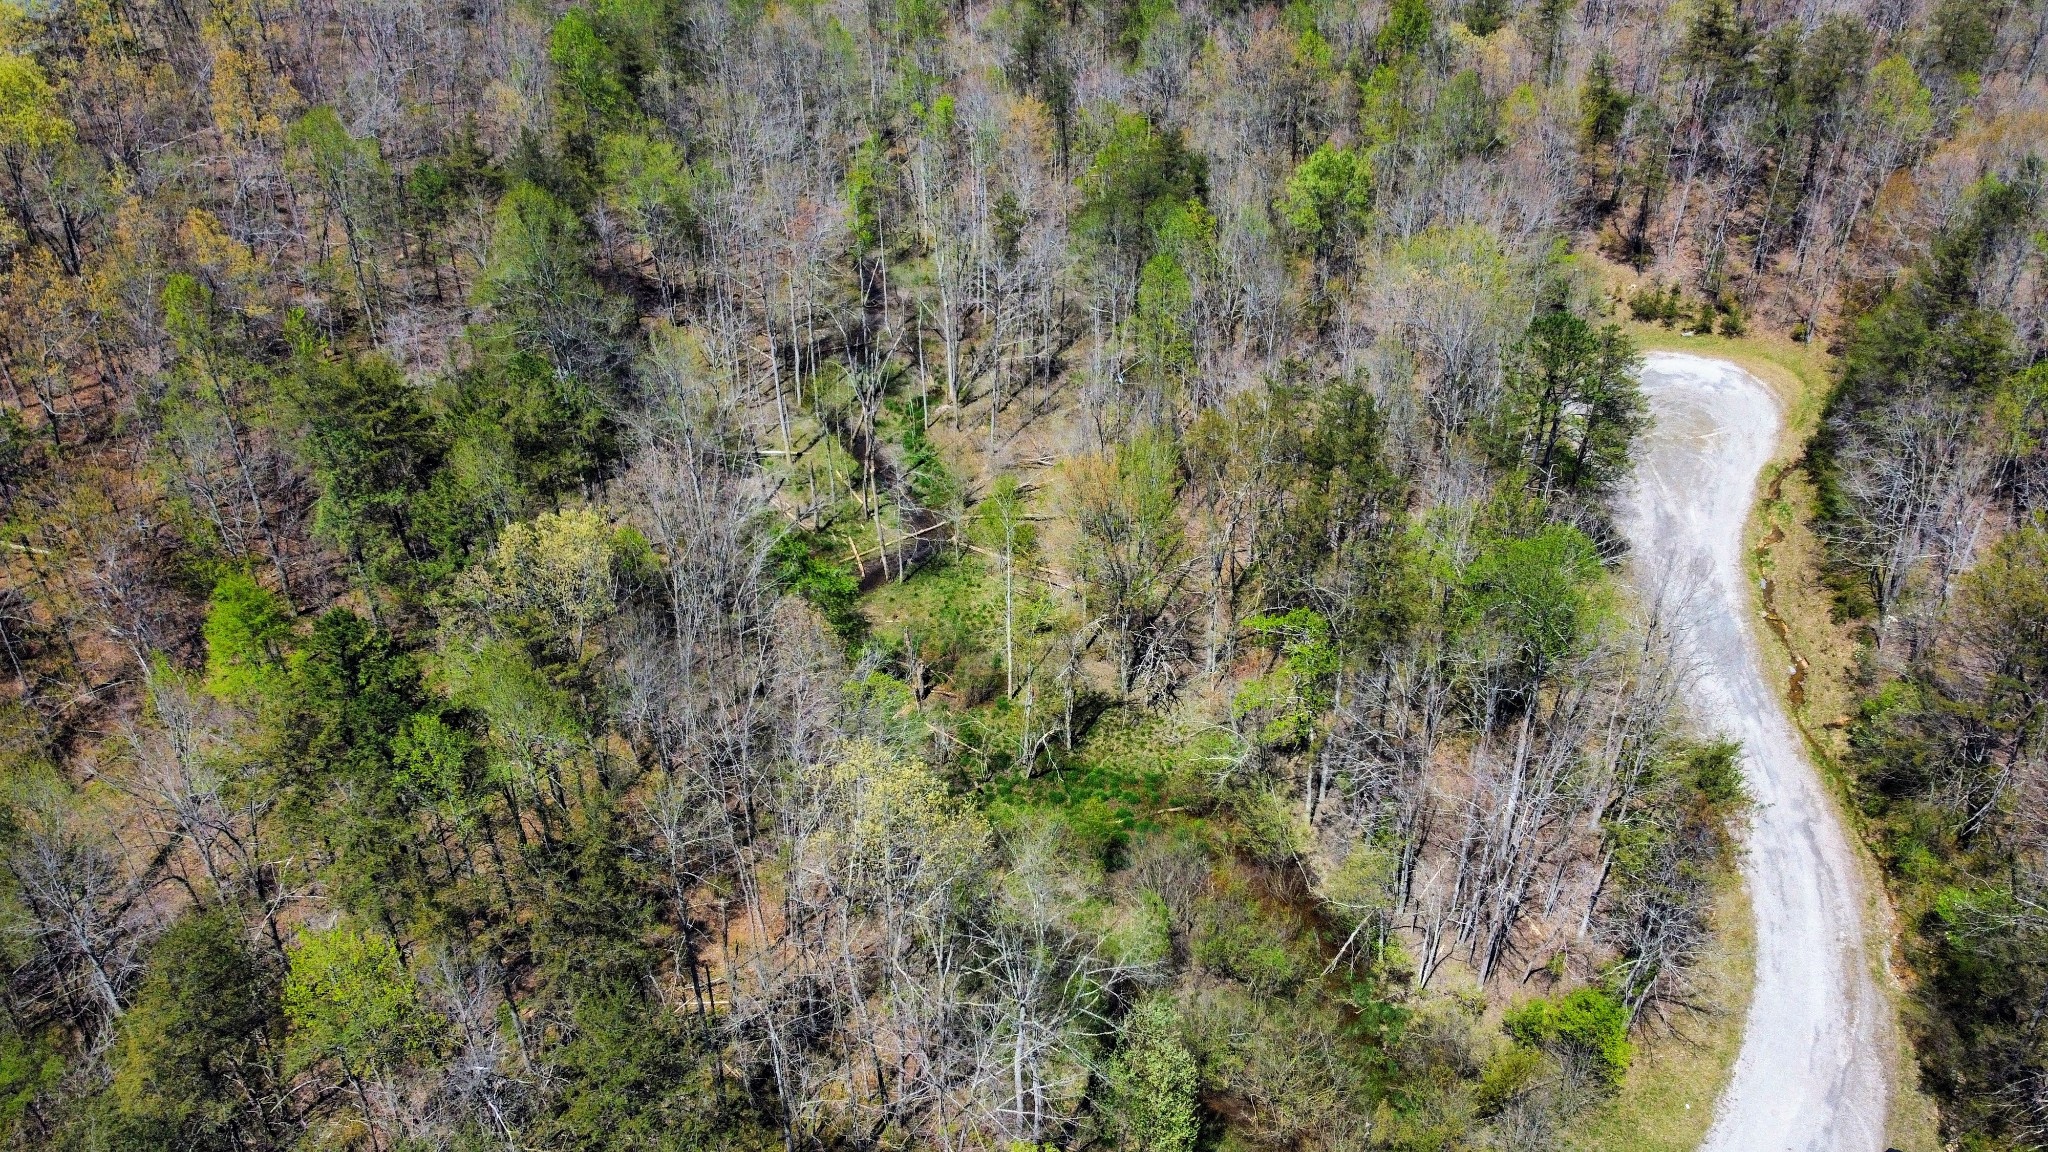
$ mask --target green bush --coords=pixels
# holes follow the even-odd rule
[[[1628,1038],[1628,1011],[1620,1001],[1599,988],[1582,987],[1557,1000],[1535,999],[1509,1012],[1504,1023],[1510,1035],[1525,1044],[1555,1051],[1567,1058],[1582,1060],[1594,1067],[1609,1084],[1619,1084],[1632,1058],[1633,1047]]]
[[[1123,1022],[1122,1035],[1108,1077],[1111,1088],[1110,1117],[1120,1136],[1120,1147],[1144,1152],[1185,1152],[1193,1147],[1200,1128],[1197,1097],[1198,1066],[1181,1038],[1179,1013],[1168,999],[1155,997],[1140,1003]]]
[[[1746,796],[1740,762],[1740,745],[1734,741],[1722,740],[1692,747],[1685,756],[1685,766],[1694,788],[1709,802],[1716,805],[1727,805],[1739,802]]]
[[[1648,285],[1637,288],[1629,298],[1630,317],[1639,322],[1661,322],[1668,325],[1676,319],[1682,307],[1682,293],[1676,285],[1671,286],[1668,291],[1660,281],[1653,281]]]
[[[1719,324],[1720,335],[1731,337],[1741,337],[1747,334],[1746,318],[1739,302],[1732,300],[1725,302]]]
[[[866,633],[869,624],[859,607],[859,580],[848,563],[820,558],[815,551],[812,533],[790,532],[777,540],[770,550],[769,561],[776,580],[787,591],[799,596],[816,608],[839,637],[850,646],[856,644]]]
[[[1508,1047],[1486,1063],[1475,1098],[1476,1110],[1483,1116],[1496,1114],[1531,1092],[1536,1086],[1545,1072],[1545,1058],[1537,1049],[1518,1044]]]

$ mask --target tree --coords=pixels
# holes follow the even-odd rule
[[[1374,194],[1372,161],[1359,150],[1325,143],[1303,161],[1289,178],[1277,209],[1291,227],[1320,256],[1330,256],[1346,240],[1362,232],[1371,212]]]
[[[286,322],[296,355],[280,387],[282,406],[302,430],[299,451],[319,494],[314,513],[314,531],[341,548],[380,583],[403,583],[410,567],[436,568],[438,546],[449,544],[446,522],[441,533],[429,530],[435,518],[422,504],[453,446],[428,409],[420,390],[406,380],[397,366],[381,356],[331,355],[299,314]]]
[[[375,1147],[380,1114],[369,1093],[373,1084],[380,1085],[405,1067],[436,1057],[446,1037],[446,1021],[425,1005],[390,941],[343,926],[317,932],[303,932],[290,954],[290,966],[282,988],[282,1006],[287,1025],[287,1065],[296,1072],[330,1064],[356,1094]]]
[[[1482,618],[1500,629],[1508,645],[1507,656],[1523,687],[1533,689],[1552,668],[1578,650],[1602,620],[1602,603],[1597,584],[1600,568],[1597,550],[1584,534],[1567,525],[1546,525],[1531,535],[1493,540],[1468,571],[1469,604]]]
[[[633,94],[634,78],[629,73],[625,38],[607,34],[589,10],[580,6],[569,9],[556,23],[548,39],[547,54],[554,67],[558,94],[563,106],[557,121],[570,139],[594,140],[606,127],[635,111]]]
[[[244,573],[230,573],[216,583],[204,628],[207,656],[207,688],[215,694],[230,700],[255,700],[281,689],[284,655],[292,627],[288,605]]]
[[[1020,561],[1028,561],[1036,542],[1036,532],[1025,510],[1023,491],[1015,476],[1005,475],[997,480],[989,495],[976,510],[983,535],[998,552],[1003,577],[1004,655],[1005,694],[1008,698],[1016,696],[1015,659],[1016,599],[1015,569]]]
[[[302,165],[311,173],[329,212],[341,221],[350,271],[364,317],[373,335],[377,331],[383,289],[377,278],[377,264],[372,247],[378,231],[389,218],[388,199],[391,177],[375,138],[359,140],[350,134],[330,107],[314,107],[291,126],[286,138]]]
[[[1162,674],[1174,656],[1173,615],[1188,565],[1185,531],[1177,506],[1179,490],[1178,462],[1172,442],[1161,432],[1145,433],[1107,459],[1077,460],[1070,475],[1069,507],[1080,533],[1075,565],[1083,587],[1085,608],[1109,634],[1121,691],[1129,692]]]
[[[619,337],[627,321],[621,301],[603,290],[591,274],[586,227],[578,214],[548,191],[532,183],[520,183],[509,189],[495,213],[488,260],[479,285],[480,299],[496,308],[522,346],[545,354],[556,371],[592,380],[606,380],[620,365]]]
[[[249,947],[236,918],[224,911],[186,914],[152,945],[149,954],[150,974],[137,991],[134,1006],[123,1019],[112,1088],[124,1145],[214,1150],[274,1147],[281,1135],[272,1120],[280,1110],[277,1058],[284,1032],[276,977]]]
[[[634,133],[618,133],[606,136],[598,154],[608,202],[616,205],[625,217],[636,244],[646,255],[665,304],[672,303],[692,248],[697,223],[693,192],[694,175],[679,151],[667,140]]]
[[[1076,233],[1103,246],[1112,257],[1112,264],[1123,276],[1130,276],[1147,258],[1158,231],[1182,204],[1200,195],[1206,178],[1202,159],[1186,150],[1177,133],[1158,129],[1139,113],[1119,113],[1113,120],[1090,165],[1078,181],[1082,198],[1073,223]]]
[[[1111,1089],[1110,1118],[1119,1135],[1121,1148],[1152,1152],[1189,1152],[1201,1130],[1197,1098],[1198,1068],[1178,1034],[1180,1019],[1171,1001],[1164,997],[1147,997],[1123,1021],[1117,1051],[1107,1077]]]
[[[1636,377],[1639,361],[1633,345],[1614,324],[1595,331],[1583,318],[1563,308],[1542,312],[1529,327],[1523,348],[1526,361],[1511,378],[1504,433],[1519,443],[1518,453],[1542,479],[1545,488],[1577,493],[1595,491],[1625,475],[1634,438],[1647,421],[1646,408]]]
[[[1629,98],[1615,82],[1612,57],[1603,52],[1595,56],[1579,98],[1580,150],[1591,188],[1597,190],[1608,180],[1611,171],[1620,168],[1619,142],[1629,111]],[[1611,201],[1620,198],[1620,184],[1617,177],[1613,196],[1604,199]]]
[[[617,610],[621,570],[629,568],[648,547],[635,530],[612,528],[598,511],[586,508],[550,513],[505,527],[490,555],[470,574],[465,591],[479,610],[497,626],[546,648],[560,646],[571,661],[581,658],[587,631]]]
[[[0,155],[4,153],[11,194],[8,205],[15,224],[29,240],[38,242],[57,255],[66,272],[75,274],[80,270],[79,229],[71,204],[52,196],[50,207],[55,209],[60,234],[50,237],[32,198],[31,175],[37,175],[46,190],[56,192],[52,160],[75,139],[76,129],[60,107],[57,91],[34,56],[12,50],[17,46],[11,42],[0,54]]]
[[[1434,15],[1429,0],[1395,0],[1375,39],[1374,46],[1383,58],[1420,52],[1428,46],[1434,35]]]

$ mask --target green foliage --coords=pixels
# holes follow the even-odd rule
[[[192,912],[181,918],[151,947],[149,974],[122,1023],[111,1092],[120,1129],[128,1142],[150,1146],[195,1149],[240,1149],[263,1135],[253,1108],[273,1088],[278,1070],[273,1066],[283,1024],[276,979],[246,943],[239,923],[225,912]]]
[[[488,258],[478,287],[479,300],[493,306],[522,347],[544,353],[558,372],[596,379],[605,379],[618,369],[622,356],[619,341],[630,320],[626,302],[606,292],[592,276],[588,237],[580,215],[549,191],[529,181],[515,184],[500,201],[495,217]]]
[[[1973,77],[1987,61],[1996,47],[1997,27],[1993,14],[1982,5],[1963,0],[1942,0],[1932,14],[1930,35],[1926,44],[1927,59],[1936,69],[1960,77]]]
[[[1089,166],[1078,181],[1082,198],[1073,223],[1076,234],[1097,243],[1128,268],[1135,269],[1144,262],[1158,236],[1189,200],[1201,197],[1207,172],[1199,155],[1186,150],[1177,132],[1161,132],[1140,113],[1114,113]]]
[[[1730,865],[1734,845],[1731,829],[1746,803],[1738,744],[1723,740],[1641,748],[1622,759],[1615,794],[1603,813],[1612,918],[1625,945],[1608,971],[1608,986],[1632,1022],[1650,1003],[1670,997],[1668,970],[1675,964],[1682,967],[1707,938],[1715,886]]]
[[[799,531],[789,531],[778,537],[769,552],[769,563],[780,587],[799,596],[816,608],[845,644],[854,645],[864,636],[870,624],[859,606],[860,584],[850,561],[838,557],[823,537]]]
[[[1130,59],[1141,61],[1149,41],[1162,33],[1171,34],[1180,25],[1179,12],[1172,0],[1115,0],[1108,6],[1110,18],[1116,27],[1118,44]]]
[[[1284,376],[1261,391],[1235,396],[1223,409],[1202,413],[1188,434],[1188,467],[1199,489],[1214,492],[1249,484],[1268,486],[1277,498],[1255,524],[1259,603],[1270,612],[1309,607],[1328,621],[1339,647],[1355,646],[1397,633],[1412,605],[1403,581],[1406,481],[1388,452],[1386,423],[1374,400],[1355,379],[1312,386]]]
[[[42,149],[70,140],[75,132],[74,125],[65,118],[55,90],[41,66],[33,56],[11,51],[0,52],[0,144],[10,148]]]
[[[332,609],[318,618],[296,661],[302,712],[300,770],[311,776],[335,775],[376,787],[389,778],[389,744],[405,721],[423,700],[416,663],[398,647],[389,632],[343,608]]]
[[[1424,115],[1426,108],[1419,99],[1419,90],[1427,73],[1422,63],[1410,54],[1402,54],[1374,68],[1360,86],[1360,119],[1361,147],[1371,154],[1384,155],[1417,142],[1426,124]]]
[[[1075,560],[1087,610],[1101,617],[1111,632],[1118,666],[1120,690],[1131,691],[1141,670],[1150,663],[1161,637],[1158,631],[1180,581],[1187,554],[1186,527],[1178,512],[1180,477],[1177,446],[1165,432],[1147,432],[1119,448],[1111,459],[1077,460],[1070,471],[1069,509],[1079,531]]]
[[[1347,1001],[1328,994],[1320,984],[1310,983],[1292,1000],[1255,996],[1228,983],[1181,994],[1183,1030],[1201,1070],[1201,1094],[1227,1120],[1218,1147],[1364,1147],[1381,1145],[1389,1127],[1373,1112],[1387,1068],[1380,1042],[1397,1035],[1400,1009],[1356,993]]]
[[[1499,104],[1486,92],[1483,79],[1477,70],[1468,68],[1453,74],[1444,85],[1433,110],[1430,125],[1433,134],[1455,160],[1492,152],[1501,142]]]
[[[390,632],[338,607],[320,616],[294,656],[293,713],[285,728],[278,783],[286,825],[328,860],[323,877],[343,905],[391,921],[412,916],[430,903],[416,829],[409,818],[417,801],[400,769],[396,745],[417,712],[433,707],[424,691],[415,661],[398,648]]]
[[[976,508],[974,527],[977,538],[986,545],[1019,561],[1033,553],[1037,545],[1038,531],[1027,508],[1027,490],[1014,474],[1004,474],[996,479],[988,494]]]
[[[869,136],[856,151],[846,177],[846,193],[849,213],[856,242],[861,250],[873,249],[883,241],[883,208],[889,188],[890,173],[884,144],[878,137]]]
[[[1242,982],[1256,996],[1289,996],[1317,971],[1312,953],[1294,938],[1287,925],[1262,913],[1257,896],[1238,883],[1222,885],[1215,895],[1198,905],[1188,947],[1194,960],[1210,972]]]
[[[1394,0],[1385,21],[1375,39],[1374,46],[1383,58],[1421,52],[1429,45],[1434,35],[1434,16],[1429,0]]]
[[[303,433],[298,444],[319,495],[315,511],[315,531],[344,550],[360,567],[357,574],[393,590],[417,597],[465,568],[474,552],[495,537],[499,525],[601,473],[619,451],[617,433],[598,390],[541,357],[483,332],[476,336],[469,363],[431,394],[407,381],[397,367],[380,356],[332,356],[299,315],[285,325],[295,351],[289,370],[279,382],[279,408]]]
[[[287,134],[287,143],[301,154],[339,210],[348,214],[373,207],[390,176],[376,139],[352,137],[333,109],[323,105],[314,108],[295,121]]]
[[[994,541],[998,556],[991,564],[971,555],[942,556],[921,568],[907,581],[879,590],[868,608],[878,624],[872,642],[878,652],[911,656],[924,665],[924,675],[944,678],[956,700],[970,708],[1001,697],[1005,685],[1001,665],[1003,642],[1003,584],[991,570],[1000,568],[1001,536]],[[982,515],[991,515],[984,501]]]
[[[1319,252],[1330,252],[1341,240],[1357,234],[1367,223],[1373,206],[1374,174],[1370,158],[1356,149],[1325,143],[1303,161],[1289,178],[1277,209],[1291,228]]]
[[[1180,1035],[1181,1020],[1170,999],[1154,997],[1141,1001],[1124,1020],[1116,1053],[1107,1076],[1112,1093],[1106,1108],[1123,1148],[1153,1152],[1190,1152],[1199,1133],[1198,1069]]]
[[[1517,1101],[1529,1095],[1548,1071],[1543,1054],[1535,1048],[1517,1043],[1504,1049],[1484,1066],[1474,1099],[1477,1112],[1483,1116],[1497,1114]]]
[[[1662,322],[1667,328],[1683,314],[1684,300],[1682,290],[1674,283],[1667,292],[1661,281],[1653,281],[1646,285],[1640,286],[1631,293],[1628,303],[1632,319],[1641,322]]]
[[[1740,761],[1740,746],[1733,741],[1721,740],[1695,746],[1688,749],[1686,756],[1686,768],[1691,786],[1710,804],[1725,806],[1740,803],[1746,798],[1746,792]]]
[[[1141,269],[1134,314],[1139,371],[1149,379],[1168,388],[1173,396],[1185,395],[1196,366],[1192,338],[1192,301],[1190,281],[1178,258],[1168,250],[1153,255]]]
[[[721,1084],[713,1079],[700,1029],[669,1006],[650,1001],[633,987],[607,984],[581,993],[574,1003],[565,1039],[549,1048],[542,1059],[552,1075],[561,1081],[560,1106],[545,1118],[534,1135],[537,1143],[589,1152],[656,1150],[671,1152],[721,1145],[717,1141],[747,1127],[745,1115],[726,1100]]]
[[[32,1106],[58,1086],[65,1070],[65,1060],[54,1038],[23,1036],[10,1027],[0,1031],[0,1138],[13,1136]]]
[[[282,678],[284,657],[293,626],[289,605],[246,573],[230,572],[215,584],[204,627],[207,688],[219,697],[232,700],[254,700],[279,689]]]
[[[1640,359],[1631,341],[1613,324],[1596,331],[1585,319],[1566,309],[1551,309],[1537,315],[1524,339],[1522,364],[1512,375],[1495,442],[1541,477],[1547,491],[1596,492],[1626,475],[1634,438],[1647,423],[1647,409],[1637,377]]]
[[[607,397],[596,386],[534,354],[485,338],[476,347],[476,362],[451,380],[439,396],[446,423],[454,432],[450,466],[457,493],[481,503],[496,502],[489,510],[501,521],[512,519],[526,506],[596,479],[615,460],[620,448],[617,429],[607,410]]]
[[[1977,298],[1981,272],[2005,243],[2038,227],[2040,196],[2038,166],[2030,166],[2013,182],[1987,177],[1974,187],[1966,209],[1932,241],[1931,252],[1855,320],[1843,341],[1839,387],[1830,395],[1828,417],[1808,452],[1823,518],[1836,530],[1836,559],[1855,562],[1862,572],[1837,571],[1836,583],[1853,588],[1861,579],[1870,604],[1889,606],[1882,576],[1884,541],[1860,530],[1865,511],[1844,486],[1837,453],[1864,438],[1881,440],[1888,427],[1903,418],[1891,405],[1907,399],[1950,417],[1965,408],[1995,407],[2017,367],[2011,322]]]
[[[162,29],[114,4],[0,6],[1,308],[0,794],[0,1141],[29,1147],[706,1149],[1002,1144],[1028,1116],[1031,1147],[1464,1149],[1538,1145],[1583,1083],[1561,1061],[1619,1074],[1630,1021],[1681,986],[1743,797],[1737,749],[1624,728],[1580,738],[1562,705],[1626,691],[1633,649],[1613,636],[1604,506],[1643,420],[1632,348],[1591,316],[1571,250],[1623,232],[1628,256],[1698,252],[1698,281],[1637,292],[1638,319],[1738,336],[1749,321],[1730,295],[1807,307],[1847,348],[1831,431],[1881,429],[1892,398],[1928,399],[1982,437],[1993,517],[2036,498],[2048,429],[2048,368],[2035,368],[2040,172],[2007,157],[2028,125],[1968,96],[2021,88],[1997,8],[1937,0],[1879,37],[1848,14],[1807,23],[1737,0],[1611,7],[1575,38],[1575,0],[873,2],[566,0],[372,36],[336,35],[327,6],[217,4]],[[1844,758],[1900,893],[1930,1075],[1963,1138],[2008,1139],[2048,1051],[2029,773],[2048,734],[2048,526],[1998,522],[1942,587],[1944,616],[1883,661]],[[1442,852],[1444,829],[1408,810],[1455,758],[1521,724],[1564,769],[1559,853],[1601,868],[1602,988],[1519,1010],[1497,1037],[1486,997],[1423,981],[1394,927],[1414,860]],[[987,1109],[928,1108],[976,1087],[894,1050],[932,1022],[1018,1053]],[[1941,218],[1930,252],[1891,284],[1833,284],[1927,231],[1811,224]],[[1958,198],[1895,173],[1979,146],[1997,175]],[[934,426],[921,402],[934,339],[943,344],[952,420]],[[1437,748],[1385,795],[1376,760]],[[457,68],[478,30],[507,67]],[[869,541],[912,532],[873,581]],[[661,526],[660,559],[629,521]]]
[[[1722,303],[1718,330],[1720,335],[1738,339],[1747,334],[1748,328],[1745,313],[1738,302],[1730,300]]]
[[[33,469],[37,453],[36,439],[17,411],[0,411],[0,489],[11,488]]]
[[[403,201],[414,226],[423,232],[432,230],[446,221],[469,195],[494,193],[502,188],[503,174],[477,143],[472,122],[440,153],[421,160],[405,175]]]
[[[1629,98],[1616,82],[1612,57],[1602,51],[1594,57],[1580,96],[1580,138],[1582,151],[1590,156],[1615,145],[1623,127],[1629,107]]]
[[[1260,734],[1261,743],[1281,749],[1305,748],[1315,735],[1316,726],[1333,701],[1331,691],[1342,662],[1328,621],[1314,610],[1298,608],[1282,613],[1264,613],[1250,618],[1245,626],[1249,635],[1276,646],[1283,656],[1270,674],[1245,682],[1233,703],[1233,715],[1270,714]]]
[[[280,382],[282,406],[305,432],[299,441],[300,456],[310,468],[316,490],[315,531],[366,566],[370,575],[386,582],[405,582],[418,558],[446,548],[459,554],[476,531],[457,508],[436,516],[423,505],[422,496],[433,485],[452,446],[418,392],[384,357],[330,357],[297,312],[286,323],[295,351],[290,370]],[[445,563],[421,565],[429,572],[451,568]]]
[[[353,1080],[390,1072],[434,1057],[443,1042],[448,1024],[424,1003],[389,939],[343,926],[319,932],[302,932],[290,955],[290,969],[283,986],[282,1005],[288,1025],[287,1050],[289,1063],[298,1070],[329,1061]]]
[[[1459,12],[1460,21],[1472,35],[1480,37],[1490,36],[1506,23],[1513,10],[1508,0],[1469,0]]]
[[[1007,777],[993,781],[984,789],[991,811],[1012,819],[1049,814],[1057,818],[1078,850],[1106,864],[1123,860],[1135,839],[1159,832],[1169,819],[1160,812],[1200,799],[1208,792],[1207,778],[1240,751],[1236,741],[1226,731],[1212,727],[1189,733],[1150,715],[1115,708],[1088,729],[1071,754],[1057,753],[1056,770],[1026,779]]]
[[[479,745],[469,730],[439,710],[424,710],[411,715],[391,740],[392,757],[396,768],[395,782],[402,788],[441,803],[462,799],[476,784],[474,764]]]
[[[679,148],[665,138],[634,132],[622,132],[605,135],[597,155],[607,201],[619,208],[637,241],[646,249],[664,283],[673,276],[696,229],[696,177]]]
[[[1894,54],[1879,62],[1871,74],[1868,105],[1875,124],[1897,135],[1904,144],[1917,145],[1933,126],[1932,95],[1905,56]]]
[[[2027,1131],[2037,1114],[2005,1085],[2031,1083],[2048,1064],[2048,1036],[2034,1008],[2048,992],[2048,937],[2035,906],[2002,881],[1963,881],[1942,887],[1932,902],[1923,929],[1928,939],[1924,963],[1929,980],[1917,993],[1930,1010],[1920,1021],[1919,1047],[1926,1086],[1950,1104],[1944,1113],[1959,1128],[1987,1137],[1983,1147]]]
[[[582,508],[547,514],[505,526],[493,550],[465,578],[460,590],[465,600],[499,632],[523,639],[530,651],[573,663],[582,658],[585,635],[617,611],[629,544],[623,529],[614,528],[596,509]]]
[[[1977,303],[1977,272],[1999,243],[2014,230],[2027,228],[2037,207],[2037,189],[1988,177],[1974,189],[1972,203],[1959,222],[1936,237],[1930,257],[1854,324],[1845,343],[1842,359],[1842,386],[1836,398],[1837,410],[1863,408],[1890,394],[1957,395],[1980,398],[1997,390],[2013,367],[2009,324],[2003,317]]]
[[[1584,1061],[1610,1084],[1619,1084],[1633,1056],[1633,1046],[1628,1039],[1628,1011],[1619,1000],[1596,987],[1581,987],[1556,1000],[1536,998],[1510,1011],[1504,1021],[1509,1034],[1522,1043],[1551,1049],[1565,1056]]]
[[[592,12],[580,6],[565,11],[549,35],[548,56],[554,70],[560,104],[559,120],[564,131],[571,135],[595,134],[633,111],[633,78],[628,73],[629,60],[620,49],[620,41],[603,33]]]
[[[946,463],[936,444],[932,440],[921,416],[913,413],[906,404],[898,410],[899,440],[903,453],[902,472],[920,507],[935,510],[946,510],[956,506],[962,497],[962,485]]]
[[[1547,670],[1580,649],[1604,622],[1606,606],[1600,581],[1602,571],[1596,546],[1580,531],[1567,525],[1549,524],[1530,535],[1496,540],[1479,556],[1468,571],[1469,604],[1481,619],[1498,628],[1525,683],[1533,683]]]

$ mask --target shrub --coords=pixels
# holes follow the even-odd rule
[[[1630,296],[1628,301],[1631,317],[1638,322],[1654,322],[1664,317],[1664,293],[1661,284],[1654,282],[1651,285],[1637,288]]]
[[[777,540],[768,557],[777,582],[787,591],[796,594],[815,607],[842,640],[851,646],[866,634],[868,622],[859,607],[860,584],[849,564],[821,558],[814,553],[809,533],[790,532]]]
[[[1609,1084],[1619,1084],[1632,1058],[1632,1045],[1628,1039],[1628,1011],[1620,1001],[1599,988],[1582,987],[1557,1000],[1536,999],[1509,1012],[1504,1023],[1511,1036],[1524,1043],[1558,1052],[1561,1056],[1591,1064]]]
[[[1545,1071],[1545,1057],[1535,1049],[1522,1045],[1514,1045],[1499,1053],[1486,1063],[1475,1098],[1476,1110],[1482,1115],[1494,1115],[1530,1093],[1537,1086]]]
[[[1739,303],[1731,300],[1726,303],[1720,320],[1719,329],[1721,335],[1732,337],[1741,337],[1747,334],[1746,318]]]
[[[1121,1147],[1149,1152],[1186,1152],[1193,1147],[1200,1128],[1197,1102],[1198,1068],[1180,1035],[1180,1017],[1172,1002],[1156,996],[1139,1004],[1124,1021],[1121,1040],[1108,1077],[1112,1089],[1111,1118],[1122,1134]]]

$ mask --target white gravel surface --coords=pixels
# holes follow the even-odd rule
[[[1756,981],[1737,1062],[1703,1147],[1710,1152],[1874,1152],[1884,1148],[1891,1029],[1890,1008],[1874,981],[1866,952],[1864,889],[1855,849],[1766,676],[1754,629],[1742,553],[1744,529],[1760,470],[1773,456],[1782,425],[1778,403],[1763,383],[1730,363],[1685,355],[1651,353],[1641,377],[1654,422],[1639,443],[1637,481],[1621,505],[1621,527],[1633,547],[1635,579],[1646,596],[1665,596],[1693,657],[1692,707],[1703,728],[1741,741],[1747,786],[1756,804],[1743,866],[1756,918]]]

